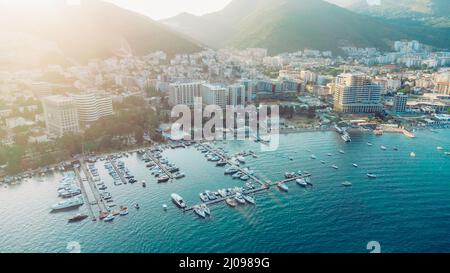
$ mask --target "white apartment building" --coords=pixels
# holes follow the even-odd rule
[[[228,104],[229,98],[229,92],[228,88],[217,85],[208,84],[205,84],[201,85],[201,95],[203,100],[203,104],[206,105],[217,105],[225,109]]]
[[[169,104],[174,105],[183,104],[181,105],[186,105],[190,107],[194,107],[194,98],[201,97],[201,87],[204,82],[191,82],[189,83],[178,83],[170,84],[169,93]]]
[[[66,133],[72,132],[76,133],[80,130],[77,109],[75,102],[72,98],[64,96],[49,96],[42,99],[47,130],[50,135],[56,137],[60,137]]]
[[[334,110],[345,113],[374,113],[382,110],[381,97],[381,86],[372,83],[369,77],[363,74],[350,74],[348,73],[339,75],[336,79],[336,84],[334,98]]]
[[[79,94],[71,94],[70,96],[75,103],[77,110],[79,122],[85,124],[94,122],[103,117],[108,116],[113,114],[112,97],[106,93],[100,92],[86,92]]]

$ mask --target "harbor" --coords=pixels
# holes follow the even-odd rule
[[[96,156],[63,171],[55,171],[25,179],[22,183],[0,188],[0,200],[7,205],[0,213],[7,220],[1,232],[9,232],[9,238],[2,238],[1,244],[19,252],[24,246],[31,251],[64,251],[67,242],[79,240],[86,252],[120,251],[129,252],[212,251],[276,251],[281,248],[291,251],[315,251],[328,250],[357,251],[362,246],[342,244],[337,241],[360,242],[375,239],[400,243],[404,238],[379,225],[393,226],[397,230],[406,230],[421,217],[436,217],[447,219],[444,211],[450,210],[447,200],[450,192],[445,181],[450,180],[449,167],[448,144],[442,141],[446,132],[433,133],[417,132],[417,138],[407,140],[401,134],[386,134],[380,137],[367,133],[350,132],[352,141],[347,143],[334,131],[282,135],[279,149],[272,152],[260,152],[258,142],[226,142],[220,141],[199,143],[184,147],[174,147],[164,144],[127,152],[127,157],[122,153]],[[146,154],[158,147],[160,160],[183,170],[185,178],[167,183],[160,183],[151,170],[153,161],[146,162]],[[411,250],[423,250],[424,241],[431,242],[439,229],[438,223],[430,222],[431,232],[409,233],[414,243],[409,245]],[[50,214],[50,207],[77,194],[77,187],[84,202],[70,210]],[[113,177],[107,167],[112,159],[119,171],[127,171],[139,182],[123,184],[118,175]],[[182,197],[186,205],[185,213],[173,205],[170,198],[174,192]],[[119,214],[112,222],[99,221],[100,211],[105,209]],[[226,198],[216,194],[216,200],[201,201],[199,194],[207,192],[212,195],[225,190]],[[193,209],[204,204],[210,209],[210,214],[199,218]],[[95,183],[94,191],[111,198],[98,202],[91,187]],[[237,166],[241,175],[224,174],[227,169]],[[120,206],[128,207],[128,216],[120,217]],[[62,197],[56,192],[62,181],[65,189],[59,192],[67,198]],[[77,214],[89,216],[84,220],[77,221]],[[279,186],[280,182],[289,188],[287,192]],[[303,185],[302,178],[314,185]],[[79,171],[81,179],[76,178],[75,169]],[[366,174],[374,174],[377,178],[369,178]],[[332,235],[323,237],[323,230]],[[207,243],[206,238],[212,238],[212,244]],[[208,150],[202,154],[200,147]],[[117,172],[111,165],[111,173]],[[234,199],[228,205],[226,199]],[[122,248],[125,240],[128,247]],[[241,156],[244,163],[236,159]],[[20,250],[15,242],[20,242]],[[17,231],[16,226],[24,227]],[[134,208],[137,203],[141,209]],[[412,151],[416,156],[410,157]],[[145,179],[146,187],[142,186]]]

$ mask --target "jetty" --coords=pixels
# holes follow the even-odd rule
[[[102,211],[109,211],[108,208],[104,202],[105,201],[101,198],[100,193],[91,174],[88,170],[84,161],[81,161],[80,164],[81,168],[84,173],[91,190],[93,194],[95,200],[95,204],[97,204],[101,212]]]
[[[207,145],[201,144],[202,143],[198,144],[201,146],[209,152],[212,153],[216,156],[222,160],[227,162],[227,164],[232,166],[242,173],[246,175],[258,184],[263,185],[266,183],[264,182],[253,174],[250,173],[248,169],[243,168],[239,165],[232,161],[227,157],[226,157],[221,153],[213,149]]]
[[[262,183],[264,184],[260,187],[250,190],[243,191],[242,194],[248,195],[251,194],[255,194],[270,190],[271,186],[275,186],[279,183],[286,183],[290,182],[295,181],[302,178],[307,178],[311,176],[311,174],[307,174],[303,175],[297,175],[297,176],[278,181],[274,182],[270,182]],[[192,211],[195,207],[200,205],[203,204],[208,205],[206,206],[217,204],[223,202],[227,199],[230,198],[234,198],[236,195],[236,193],[223,197],[221,197],[216,199],[205,202],[192,206],[188,207],[184,209],[185,212]],[[309,182],[308,183],[309,185],[313,185]]]
[[[92,206],[85,188],[84,185],[83,178],[82,178],[78,169],[78,168],[75,167],[73,168],[77,178],[79,185],[81,191],[84,198],[86,202],[89,214],[93,221],[97,220],[93,211]]]
[[[115,172],[116,172],[120,179],[123,184],[127,184],[128,182],[127,180],[123,175],[122,171],[120,170],[119,169],[116,165],[114,160],[109,159],[109,162],[112,166]]]
[[[151,152],[146,151],[145,154],[145,155],[157,165],[170,179],[172,179],[174,178],[173,174],[169,171],[165,167],[157,158],[153,156]]]

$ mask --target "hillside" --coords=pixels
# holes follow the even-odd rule
[[[417,39],[425,43],[438,47],[447,47],[450,43],[450,31],[446,29],[435,29],[424,26],[417,22],[403,21],[389,21],[359,14],[321,0],[259,0],[256,5],[254,0],[233,0],[231,4],[221,11],[201,17],[190,15],[188,20],[184,20],[188,15],[175,17],[164,21],[168,25],[210,46],[219,47],[229,46],[242,47],[268,47],[271,53],[275,53],[310,48],[338,51],[340,46],[377,47],[383,49],[389,49],[395,40],[404,39]],[[232,10],[241,12],[230,16]],[[254,3],[252,9],[244,8]]]
[[[379,5],[368,5],[366,0],[359,0],[359,1],[350,5],[349,4],[349,8],[356,11],[366,12],[380,15],[393,16],[409,15],[424,16],[449,16],[450,12],[450,2],[447,0],[380,0]]]
[[[82,5],[70,6],[55,0],[53,5],[44,9],[37,9],[20,7],[20,9],[4,6],[0,8],[0,22],[4,26],[8,24],[8,28],[1,28],[0,34],[2,44],[0,48],[1,52],[9,58],[13,65],[14,57],[23,54],[33,56],[34,62],[49,63],[85,63],[88,59],[108,57],[114,55],[141,55],[162,49],[169,54],[194,52],[200,49],[196,43],[161,24],[146,17],[130,11],[122,9],[112,4],[94,0],[84,1]]]

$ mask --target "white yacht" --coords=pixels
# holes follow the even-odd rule
[[[252,197],[248,195],[242,195],[242,196],[245,200],[246,201],[251,204],[255,204],[255,199]]]
[[[195,213],[202,218],[205,218],[206,216],[205,211],[199,206],[194,206],[194,208],[193,208]]]
[[[182,197],[175,193],[174,193],[172,194],[171,195],[172,201],[179,207],[184,209],[185,207],[186,209],[186,204],[183,199]]]
[[[300,178],[302,179],[297,179],[296,182],[298,185],[306,188],[308,185],[306,181],[304,180],[306,179]]]
[[[211,212],[209,208],[206,204],[201,204],[200,206],[203,211],[204,211],[206,215],[211,215]]]
[[[52,211],[55,211],[69,209],[77,208],[84,204],[83,198],[80,196],[77,197],[68,199],[60,202],[51,206]]]

